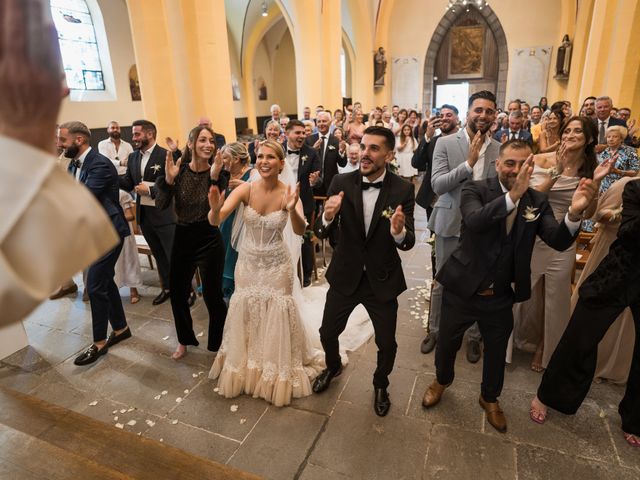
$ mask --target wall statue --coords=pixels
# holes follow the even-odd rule
[[[385,53],[383,47],[379,47],[378,51],[374,56],[374,87],[381,86],[385,86],[384,77],[386,71],[387,63]]]
[[[571,56],[572,50],[572,44],[570,40],[568,35],[564,35],[561,46],[558,49],[556,64],[556,71],[555,78],[568,78],[570,69]]]

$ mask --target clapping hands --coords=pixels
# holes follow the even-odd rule
[[[174,184],[175,179],[179,173],[182,160],[182,158],[178,159],[178,160],[175,164],[173,161],[172,151],[167,151],[165,163],[165,180],[167,184],[172,185]]]

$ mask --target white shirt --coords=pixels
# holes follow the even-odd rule
[[[120,144],[118,148],[116,148],[115,144],[111,138],[104,139],[98,143],[98,152],[110,159],[118,171],[118,175],[125,175],[127,166],[120,165],[121,160],[126,159],[133,151],[131,144],[123,140],[120,140]]]
[[[84,163],[86,157],[91,150],[91,147],[88,147],[86,151],[79,157],[75,160],[80,164],[76,169],[75,176],[76,180],[80,180],[79,179]]]
[[[287,151],[285,159],[291,168],[295,179],[299,178],[298,177],[299,161],[300,159],[299,154],[292,154],[288,153],[289,149],[289,147],[287,147]]]
[[[141,174],[141,179],[143,179],[146,166],[153,151],[156,145],[156,143],[155,143],[150,147],[146,150],[146,151],[142,153],[141,164],[141,169],[140,176]]]
[[[485,140],[480,150],[478,160],[473,168],[469,166],[468,162],[465,162],[468,171],[473,173],[473,180],[480,180],[485,178],[484,172],[485,154],[487,148],[491,141],[490,135],[485,135]],[[463,130],[470,149],[471,144],[471,140],[468,133],[466,126]]]
[[[519,205],[520,198],[515,204],[511,198],[508,191],[501,182],[499,182],[502,190],[505,194],[505,199],[507,212],[510,212]],[[570,233],[574,235],[580,227],[582,221],[580,220],[576,222],[570,220],[567,212],[565,216],[564,221]]]
[[[363,212],[365,231],[367,235],[371,224],[376,203],[380,193],[381,189],[377,188],[370,188],[366,190],[362,190]],[[397,235],[393,235],[394,241],[398,244],[402,243],[406,235],[406,229],[405,228]],[[386,175],[386,168],[380,177],[373,182],[370,182],[364,175],[362,178],[362,183],[376,183],[383,182]],[[323,213],[322,221],[325,227],[326,227],[332,223],[327,221]],[[384,205],[383,208],[387,208]]]
[[[348,173],[359,169],[359,161],[355,164],[353,164],[349,161],[347,161],[347,164],[343,167],[338,166],[338,172],[341,173]]]

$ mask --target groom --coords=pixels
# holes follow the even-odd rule
[[[345,328],[350,314],[359,303],[365,307],[372,321],[375,332],[375,342],[378,347],[377,366],[373,380],[375,393],[374,408],[377,415],[384,416],[389,412],[388,377],[392,370],[397,348],[395,337],[398,297],[406,288],[401,261],[396,248],[409,251],[415,243],[413,212],[414,208],[414,186],[385,168],[394,158],[395,137],[389,129],[382,127],[368,127],[365,131],[360,145],[361,159],[359,171],[335,176],[330,185],[322,219],[316,226],[316,234],[321,238],[327,238],[333,229],[340,228],[340,239],[326,274],[330,287],[327,295],[320,333],[321,341],[325,351],[327,368],[315,379],[313,391],[319,393],[327,389],[332,379],[342,372],[338,338]]]

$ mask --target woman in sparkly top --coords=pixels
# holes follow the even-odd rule
[[[208,350],[216,352],[220,346],[227,311],[222,292],[222,277],[224,265],[225,249],[219,229],[209,224],[207,216],[209,210],[208,197],[211,174],[215,168],[218,173],[222,168],[222,159],[216,148],[214,132],[206,126],[199,126],[191,130],[183,156],[174,164],[170,151],[167,155],[164,177],[157,177],[158,194],[157,203],[160,208],[168,208],[174,199],[177,222],[170,264],[171,303],[179,344],[171,358],[178,360],[186,355],[188,345],[199,345],[194,332],[188,302],[192,279],[198,267],[202,281],[203,296],[209,315]],[[223,190],[228,182],[228,172],[216,174],[218,186]]]

